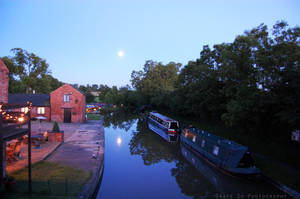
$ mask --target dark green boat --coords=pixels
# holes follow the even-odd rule
[[[215,135],[199,129],[193,128],[186,128],[182,130],[181,139],[181,143],[198,155],[202,157],[210,163],[215,166],[219,168],[223,171],[229,174],[240,175],[252,175],[256,176],[260,174],[260,170],[254,166],[254,162],[249,151],[247,147],[237,143]]]

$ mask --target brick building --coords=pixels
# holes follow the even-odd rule
[[[50,103],[50,94],[8,94],[8,102],[11,104],[25,104],[29,101],[32,103],[31,116],[33,118],[40,116],[46,117],[47,119],[45,120],[50,121],[51,117],[50,116],[51,112]],[[25,109],[27,108],[21,108],[21,110],[17,110],[15,111],[27,112]]]
[[[31,118],[42,116],[46,117],[48,121],[66,122],[70,122],[74,123],[83,122],[86,118],[85,112],[86,102],[85,95],[67,83],[49,94],[8,94],[9,78],[9,71],[3,61],[0,58],[0,102],[6,103],[17,104],[24,104],[28,101],[32,102]],[[20,110],[25,112],[27,110]]]
[[[62,122],[67,122],[65,123],[72,122],[72,123],[83,122],[85,119],[85,112],[86,102],[85,95],[81,93],[81,92],[70,85],[69,84],[65,84],[59,88],[54,91],[50,93],[51,120],[53,121]]]
[[[2,60],[0,58],[0,102],[5,103],[9,102],[8,101],[8,94],[9,78],[9,71],[8,69]]]

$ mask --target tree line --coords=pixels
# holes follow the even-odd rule
[[[180,63],[171,62],[167,64],[148,60],[141,71],[133,71],[131,75],[131,82],[133,89],[126,88],[112,89],[110,96],[115,96],[112,101],[121,104],[127,104],[131,106],[139,106],[145,104],[149,104],[158,109],[162,108],[184,116],[220,121],[230,127],[241,127],[244,133],[261,134],[287,140],[292,130],[300,128],[300,27],[289,27],[286,22],[278,22],[270,30],[264,23],[236,37],[233,42],[217,44],[211,48],[206,44],[200,53],[200,58],[189,62],[183,68]]]

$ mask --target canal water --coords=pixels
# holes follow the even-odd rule
[[[127,114],[117,113],[105,117],[105,152],[104,171],[100,189],[96,198],[99,199],[133,199],[162,198],[166,199],[205,198],[289,198],[286,194],[276,189],[271,185],[261,180],[253,181],[249,181],[231,177],[224,174],[214,168],[196,156],[190,151],[179,144],[170,144],[149,129],[145,120]]]

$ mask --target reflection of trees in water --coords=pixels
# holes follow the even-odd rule
[[[121,112],[117,112],[109,113],[104,115],[104,127],[108,127],[111,126],[116,129],[117,128],[123,129],[127,132],[132,126],[137,118],[137,115],[133,114],[131,114],[127,112],[119,111]]]
[[[137,124],[137,131],[133,132],[132,138],[129,144],[130,148],[130,153],[133,155],[140,155],[143,160],[145,165],[151,165],[163,161],[176,163],[176,168],[171,168],[171,174],[175,177],[176,181],[180,188],[182,193],[189,196],[194,196],[194,198],[199,198],[206,195],[208,192],[212,193],[213,187],[203,176],[201,176],[193,166],[186,162],[181,155],[179,144],[172,144],[168,143],[162,138],[158,135],[148,129],[147,122],[144,120],[139,120]]]
[[[177,183],[181,189],[181,192],[186,195],[190,196],[194,196],[194,198],[208,198],[213,197],[211,193],[215,193],[215,188],[199,173],[197,171],[192,165],[183,160],[181,156],[181,160],[176,163],[176,168],[171,169],[171,173],[175,178]]]
[[[132,138],[129,144],[130,148],[130,153],[133,155],[139,155],[141,156],[143,160],[145,165],[150,165],[164,160],[168,162],[176,161],[176,157],[179,152],[180,154],[180,152],[177,146],[168,143],[162,138],[158,135],[148,129],[146,121],[140,119],[137,124],[137,131],[133,133]]]

